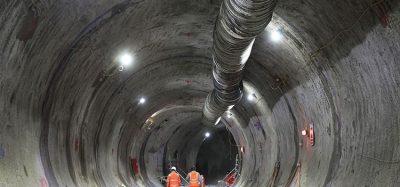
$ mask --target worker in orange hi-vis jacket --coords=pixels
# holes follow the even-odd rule
[[[192,167],[186,178],[187,179],[189,183],[189,187],[201,187],[201,180],[202,182],[200,174],[197,171],[196,173],[195,167]]]
[[[166,187],[179,187],[180,185],[180,177],[178,173],[176,171],[176,167],[171,167],[171,173],[169,174],[167,178],[167,182]]]

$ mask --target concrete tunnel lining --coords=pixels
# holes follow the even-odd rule
[[[148,132],[142,125],[152,114],[172,106],[155,124],[159,126],[163,119],[173,119],[161,125],[176,126],[195,125],[207,94],[212,89],[211,60],[212,32],[221,1],[209,0],[194,1],[174,0],[117,1],[97,0],[19,1],[0,1],[0,153],[0,186],[148,186],[156,168],[139,165],[139,174],[132,171],[131,158],[147,160],[140,154]],[[256,94],[257,100],[251,103],[244,98],[231,112],[232,118],[223,117],[220,125],[228,127],[237,144],[244,145],[246,151],[242,156],[241,177],[235,186],[267,186],[271,181],[276,163],[280,161],[280,169],[273,183],[281,187],[298,179],[301,186],[398,186],[400,171],[400,107],[400,17],[399,2],[391,0],[383,1],[390,21],[382,21],[380,4],[370,7],[371,1],[279,0],[271,23],[255,41],[251,55],[244,72],[244,94]],[[126,51],[134,55],[135,64],[121,72],[111,70],[118,55]],[[311,123],[315,126],[315,145],[311,146],[301,131]],[[351,26],[349,31],[343,33],[314,57],[309,56],[329,42],[332,37]],[[270,40],[270,32],[278,28],[284,37],[278,43]],[[147,97],[144,105],[137,104],[140,97]],[[175,137],[174,143],[179,149],[184,147]],[[165,139],[146,143],[162,144]],[[365,9],[367,13],[358,19]],[[299,162],[301,170],[297,170]]]

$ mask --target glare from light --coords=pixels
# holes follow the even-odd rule
[[[142,97],[141,99],[140,97],[139,104],[144,104],[146,101],[146,99]]]
[[[272,32],[271,30],[270,37],[271,41],[275,42],[279,42],[283,37],[282,33],[278,30],[273,30]]]
[[[208,132],[206,132],[205,135],[206,138],[210,137],[210,133]]]
[[[227,116],[229,118],[233,117],[232,116],[232,113],[228,113]]]
[[[214,125],[218,125],[221,119],[221,117],[219,117],[215,123]]]
[[[255,94],[249,94],[247,97],[248,100],[251,101],[255,100]]]
[[[304,137],[307,133],[306,130],[302,130],[302,134]]]
[[[242,64],[246,63],[251,53],[253,44],[254,43],[254,39],[253,39],[249,46],[248,46],[242,54],[241,57],[241,62],[240,60],[241,64]]]
[[[129,67],[132,63],[133,62],[133,58],[131,54],[127,53],[123,53],[125,54],[121,54],[119,58],[119,61],[121,65],[125,67]]]

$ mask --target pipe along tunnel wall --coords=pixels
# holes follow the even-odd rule
[[[210,127],[201,125],[202,108],[207,94],[213,89],[211,49],[214,24],[222,1],[208,0],[191,1],[179,0],[112,1],[102,0],[47,0],[29,1],[8,0],[0,3],[0,186],[12,187],[27,186],[155,186],[156,177],[164,174],[169,155],[176,153],[181,157],[179,165],[187,166],[195,162],[205,131]],[[381,1],[279,0],[271,22],[257,38],[243,74],[243,99],[228,113],[224,113],[218,128],[228,128],[237,144],[243,146],[241,176],[236,186],[266,186],[272,182],[281,187],[295,180],[302,186],[400,186],[400,63],[400,17],[399,2],[392,0]],[[122,51],[134,55],[134,64],[119,72],[114,61]],[[315,132],[315,145],[311,146],[309,140],[300,132],[313,123]],[[168,147],[160,159],[161,170],[146,155],[158,153]],[[277,30],[283,35],[280,41],[274,41],[270,34]],[[274,175],[275,165],[280,161],[279,172]],[[145,103],[139,103],[141,97],[147,98]],[[151,117],[152,125],[144,123]],[[247,95],[252,95],[252,101],[247,100]]]

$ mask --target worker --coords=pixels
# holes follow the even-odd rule
[[[189,183],[189,187],[201,187],[202,182],[201,182],[202,180],[200,174],[197,172],[196,171],[195,167],[192,167],[190,170],[190,171],[187,176],[186,179]]]
[[[225,177],[225,181],[227,185],[231,186],[234,182],[235,178],[234,179],[234,174],[232,172],[228,171],[227,170],[227,175]]]
[[[180,185],[180,176],[176,171],[176,167],[171,167],[171,171],[167,178],[167,182],[166,187],[179,187]]]

